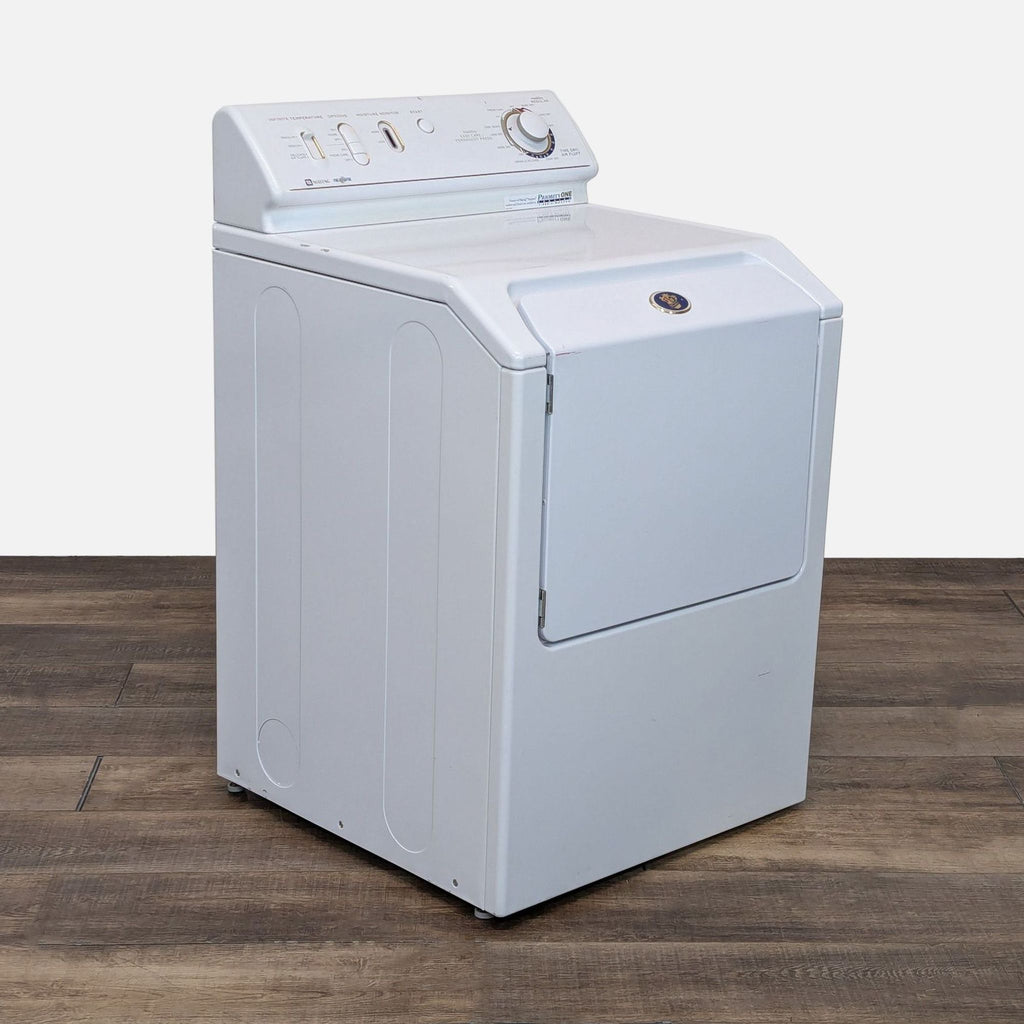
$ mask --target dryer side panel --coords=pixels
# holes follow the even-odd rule
[[[218,761],[220,774],[477,905],[483,902],[488,790],[500,368],[445,305],[219,252],[215,255],[218,493]]]

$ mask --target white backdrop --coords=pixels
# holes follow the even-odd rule
[[[1021,399],[1024,339],[1018,307],[1024,277],[1021,118],[1024,79],[1010,3],[934,4],[711,3],[547,4],[526,8],[473,2],[438,4],[219,1],[200,4],[18,4],[5,14],[3,177],[5,281],[0,347],[0,553],[211,553],[214,545],[210,272],[209,118],[222,103],[551,88],[571,110],[602,164],[591,201],[777,235],[846,302],[846,321],[828,538],[829,555],[1024,555],[1024,468]]]

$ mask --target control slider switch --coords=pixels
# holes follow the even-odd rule
[[[346,122],[342,122],[337,125],[338,131],[346,145],[353,159],[357,164],[364,165],[369,164],[370,158],[358,134],[352,125]]]
[[[323,150],[314,133],[308,130],[303,130],[300,135],[311,157],[317,160],[322,160],[326,158]]]

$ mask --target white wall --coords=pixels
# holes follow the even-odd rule
[[[223,103],[552,87],[575,115],[602,163],[592,201],[777,234],[845,300],[847,310],[828,546],[830,555],[1019,555],[1024,553],[1021,390],[1024,379],[1019,303],[1022,288],[1021,111],[1024,77],[1009,3],[934,4],[660,3],[538,5],[230,2],[198,4],[18,4],[5,14],[2,228],[6,250],[0,376],[0,553],[204,553],[213,551],[212,394],[209,265],[209,119]]]

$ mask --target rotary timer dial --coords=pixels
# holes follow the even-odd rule
[[[554,150],[554,134],[541,116],[526,108],[513,108],[503,115],[501,124],[504,135],[515,148],[529,156],[536,158],[548,157]]]

